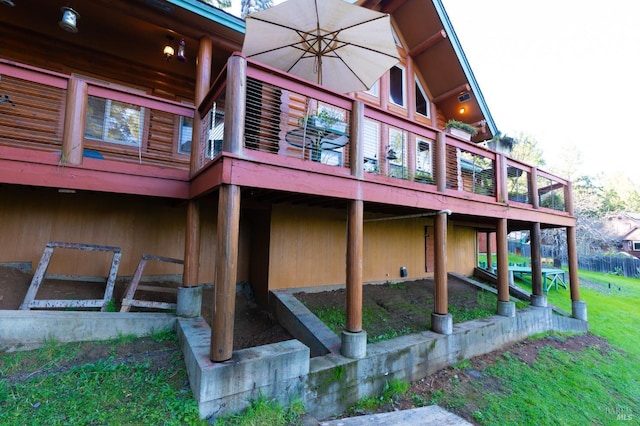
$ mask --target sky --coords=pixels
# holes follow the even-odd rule
[[[480,0],[442,0],[462,47],[498,129],[504,134],[515,136],[521,132],[534,138],[544,153],[545,170],[569,170],[565,163],[570,162],[574,173],[594,177],[601,175],[612,177],[621,172],[640,188],[640,133],[630,133],[616,121],[623,118],[631,123],[631,128],[640,128],[639,114],[635,109],[640,102],[640,0]],[[233,0],[234,8],[239,8],[240,0]]]
[[[522,131],[538,141],[548,167],[563,169],[561,162],[582,157],[581,173],[591,176],[601,173],[609,177],[621,172],[640,187],[640,133],[629,132],[616,122],[623,118],[630,122],[632,128],[640,125],[636,108],[640,102],[640,2],[633,0],[610,0],[606,2],[593,0],[442,0],[472,70],[498,128],[504,134],[515,135]]]

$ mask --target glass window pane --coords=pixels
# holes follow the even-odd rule
[[[137,146],[141,146],[144,115],[144,108],[139,106],[119,101],[89,96],[86,118],[85,137],[102,141]]]
[[[418,113],[427,117],[429,117],[429,102],[427,97],[418,79],[416,77],[415,82],[415,97],[416,101],[415,110]]]
[[[180,130],[178,152],[184,154],[190,154],[191,152],[193,129],[193,119],[189,117],[180,117]]]
[[[395,66],[390,69],[390,80],[389,97],[390,101],[397,105],[401,106],[405,106],[405,96],[404,69],[398,66]]]

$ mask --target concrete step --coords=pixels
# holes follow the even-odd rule
[[[436,405],[407,410],[403,410],[370,415],[352,417],[320,422],[320,426],[360,426],[364,425],[409,426],[467,426],[472,424],[452,413],[451,413]]]

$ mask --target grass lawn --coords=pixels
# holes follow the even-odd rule
[[[538,336],[531,338],[543,343],[533,362],[527,363],[508,350],[496,355],[494,361],[486,365],[478,365],[468,359],[450,368],[450,378],[444,387],[418,393],[412,384],[392,383],[380,397],[364,401],[360,406],[404,399],[412,406],[438,404],[483,425],[605,425],[640,424],[640,333],[636,330],[640,320],[640,280],[580,271],[581,297],[586,303],[592,333],[607,339],[612,349],[592,348],[571,351],[559,350],[545,343],[554,339],[570,339],[566,336]],[[37,351],[6,354],[0,353],[0,425],[45,424],[50,425],[89,424],[94,425],[131,424],[139,425],[208,424],[198,419],[197,406],[192,397],[175,335],[167,332],[152,337],[169,350],[163,357],[131,360],[126,357],[127,336],[114,342],[62,345],[52,343]],[[277,406],[273,401],[257,400],[246,413],[217,420],[216,425],[294,425],[303,409],[299,401],[289,409]],[[83,358],[81,353],[97,345],[107,345],[103,349],[114,357],[86,364],[73,361]],[[568,291],[561,289],[548,292],[548,302],[568,311],[572,310]],[[461,377],[472,371],[475,377],[465,382]],[[389,330],[389,336],[402,330]]]

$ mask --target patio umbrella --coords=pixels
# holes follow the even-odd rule
[[[368,90],[384,72],[400,61],[391,28],[389,15],[374,11],[339,0],[288,0],[276,6],[247,16],[245,38],[242,53],[247,57],[317,83],[340,93]]]

